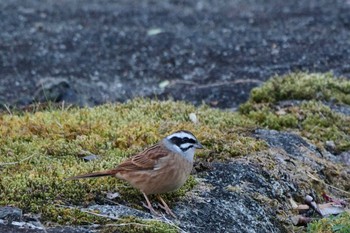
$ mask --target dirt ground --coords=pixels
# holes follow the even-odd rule
[[[163,1],[139,0],[124,0],[120,1],[102,0],[85,1],[81,0],[45,0],[34,1],[9,0],[0,2],[0,104],[24,106],[37,101],[63,101],[74,104],[90,106],[107,102],[123,101],[138,96],[176,99],[190,101],[196,104],[206,103],[212,106],[233,109],[246,100],[251,89],[275,74],[282,74],[293,71],[327,72],[332,71],[338,76],[350,77],[350,2],[346,0],[341,1],[319,0],[295,1],[273,0],[260,1],[256,0],[190,1],[169,0]]]

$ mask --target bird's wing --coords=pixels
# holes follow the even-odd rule
[[[118,165],[119,166],[115,169],[119,171],[126,170],[151,170],[155,168],[159,159],[165,157],[169,155],[169,150],[160,144],[157,144],[153,146],[140,153],[135,155]]]
[[[159,159],[164,157],[169,156],[169,150],[165,148],[162,144],[157,144],[142,152],[133,156],[121,163],[114,169],[104,171],[85,174],[72,177],[65,179],[68,180],[74,180],[84,178],[90,178],[104,176],[112,176],[121,172],[126,171],[135,171],[148,170],[152,170],[157,168],[157,164]]]

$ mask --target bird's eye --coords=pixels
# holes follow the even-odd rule
[[[184,138],[183,138],[182,142],[185,143],[189,143],[194,144],[197,142],[195,140],[191,138],[186,137]]]

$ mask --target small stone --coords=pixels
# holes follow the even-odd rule
[[[47,77],[49,78],[44,78],[40,80],[37,84],[37,90],[34,96],[34,100],[40,102],[64,102],[77,105],[78,106],[84,106],[84,100],[78,95],[76,91],[67,79],[63,78],[59,78]]]
[[[159,88],[161,89],[165,89],[170,83],[170,81],[169,80],[165,80],[159,83]]]
[[[97,160],[98,158],[98,156],[94,154],[89,154],[91,155],[88,155],[82,158],[85,162],[94,161],[92,160]]]
[[[118,197],[120,197],[120,194],[117,192],[113,192],[115,193],[108,192],[106,196],[107,198],[112,200]]]
[[[306,195],[305,200],[306,203],[309,203],[313,201],[313,197],[309,196],[311,195]]]
[[[161,33],[164,31],[160,28],[152,28],[148,30],[147,33],[148,36],[153,36]]]
[[[340,161],[341,162],[348,166],[350,166],[350,151],[345,151],[347,152],[343,152],[339,155]]]
[[[48,102],[46,101],[58,102],[60,101],[67,91],[67,90],[71,88],[68,80],[64,78],[43,78],[42,80],[41,78],[37,84],[38,89],[35,94],[35,99],[41,102]]]
[[[334,142],[335,141],[326,141],[325,144],[325,148],[332,153],[335,152],[336,148],[336,146]]]
[[[198,122],[198,119],[195,113],[190,113],[189,116],[190,120],[195,124],[199,123]]]

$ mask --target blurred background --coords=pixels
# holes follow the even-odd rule
[[[156,1],[150,0],[122,0],[118,1],[106,0],[2,0],[0,6],[0,106],[27,106],[34,103],[50,101],[67,103],[82,106],[92,106],[108,102],[122,102],[138,96],[162,99],[184,100],[197,104],[205,103],[214,107],[234,109],[248,98],[250,90],[275,75],[296,71],[325,72],[331,71],[337,76],[350,77],[350,0],[305,0],[295,1],[273,0],[225,0],[219,1],[209,0],[191,1],[169,0]]]

